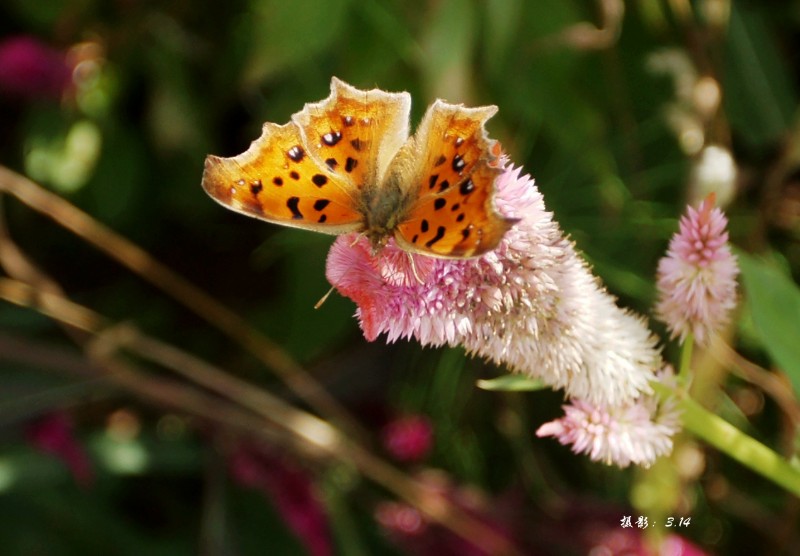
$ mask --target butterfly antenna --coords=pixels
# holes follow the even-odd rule
[[[319,309],[325,302],[334,290],[336,286],[331,286],[330,288],[314,306],[314,309]]]
[[[320,298],[314,306],[314,309],[318,309],[325,303],[336,287],[335,285],[332,285],[328,291]],[[364,232],[359,232],[349,246],[350,248],[354,247],[363,236],[365,236]],[[352,263],[348,268],[348,272],[352,267]]]

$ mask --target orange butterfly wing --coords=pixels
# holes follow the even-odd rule
[[[357,212],[346,182],[311,159],[307,154],[297,126],[293,123],[282,126],[266,123],[262,135],[243,153],[233,158],[222,158],[210,155],[206,159],[202,185],[206,192],[219,203],[237,212],[278,224],[335,234],[361,229],[362,216]]]
[[[224,158],[210,155],[206,159],[202,185],[206,192],[222,205],[235,211],[274,223],[331,234],[359,231],[364,228],[364,216],[360,211],[360,189],[367,180],[375,180],[388,160],[407,137],[410,100],[408,93],[391,94],[376,90],[360,91],[333,77],[330,97],[318,103],[308,104],[284,126],[266,123],[261,136],[253,142],[248,150],[236,157]]]
[[[377,185],[391,159],[401,146],[407,141],[411,100],[408,93],[389,93],[376,89],[366,91],[357,89],[334,77],[331,83],[331,97],[321,102],[307,105],[302,112],[294,115],[292,119],[301,129],[311,156],[324,164],[331,172],[346,179],[359,190],[366,186]]]
[[[401,247],[409,251],[445,258],[465,258],[478,256],[495,248],[505,233],[518,220],[506,218],[497,212],[493,200],[495,179],[502,172],[497,166],[500,145],[488,138],[483,124],[498,110],[494,106],[471,108],[449,104],[438,99],[428,110],[415,136],[417,155],[419,159],[415,185],[419,187],[417,199],[395,232],[395,239]]]

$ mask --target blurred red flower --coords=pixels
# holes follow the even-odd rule
[[[26,434],[29,443],[41,452],[54,456],[62,461],[69,469],[76,483],[84,487],[90,486],[94,476],[92,464],[85,450],[74,434],[74,426],[68,414],[62,411],[58,411],[47,415],[36,420],[27,427]]]
[[[15,96],[26,98],[58,98],[71,87],[72,79],[72,70],[64,52],[57,50],[30,36],[23,35],[7,38],[0,43],[0,91]]]

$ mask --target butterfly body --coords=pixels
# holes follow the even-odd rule
[[[406,251],[446,258],[463,258],[477,256],[493,249],[515,221],[498,214],[493,203],[494,182],[501,169],[497,168],[498,144],[487,137],[484,124],[496,111],[496,107],[467,108],[437,100],[427,111],[415,135],[409,137],[410,96],[406,93],[388,93],[379,90],[361,91],[333,77],[330,97],[318,103],[308,104],[285,125],[265,124],[261,135],[243,154],[230,158],[207,156],[202,186],[213,199],[234,211],[279,224],[332,234],[359,232],[366,236],[377,251],[392,237]]]
[[[358,232],[363,232],[375,248],[382,247],[388,238],[393,235],[398,225],[405,217],[413,202],[413,192],[408,181],[404,179],[402,173],[389,171],[382,181],[364,185],[360,192],[360,198],[357,206],[363,220],[363,228]]]

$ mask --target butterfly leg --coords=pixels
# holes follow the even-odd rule
[[[415,264],[414,257],[412,253],[406,252],[407,257],[408,256],[412,272],[416,280],[420,285],[424,284],[423,280],[421,279],[419,275]]]

